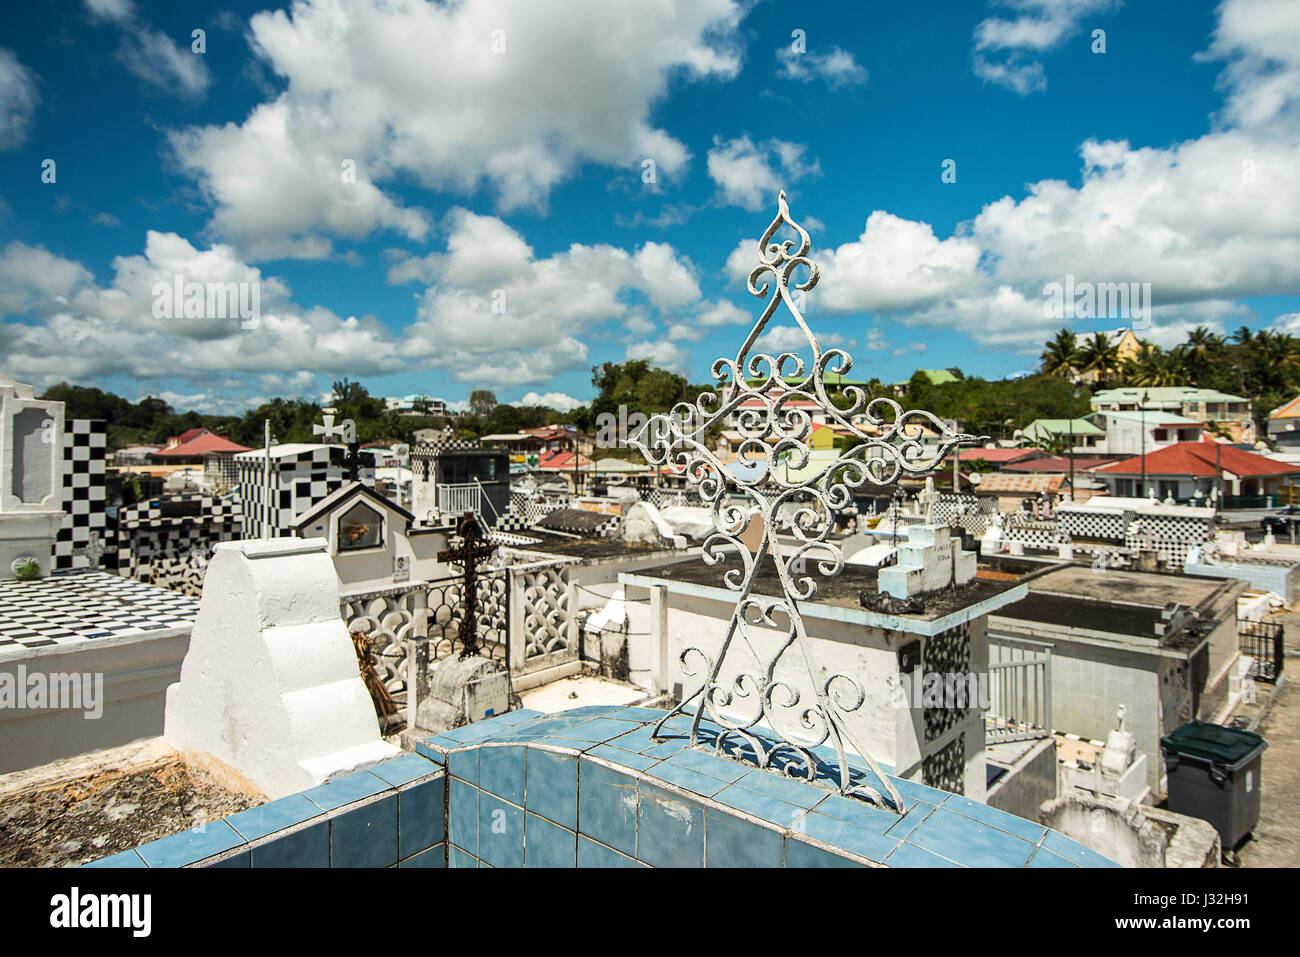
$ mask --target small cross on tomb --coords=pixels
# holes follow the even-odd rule
[[[355,425],[353,420],[349,419],[343,420],[338,426],[334,426],[334,414],[324,414],[322,425],[313,425],[313,434],[321,436],[326,444],[333,444],[333,440],[337,437],[347,444],[355,442]]]
[[[95,568],[100,567],[100,559],[106,549],[100,540],[97,532],[90,531],[87,542],[84,546],[74,549],[74,555],[84,555],[88,559],[90,567]]]
[[[498,548],[484,540],[478,520],[473,512],[465,512],[457,528],[460,544],[438,553],[437,558],[441,561],[463,566],[462,598],[463,602],[458,637],[462,645],[461,659],[467,658],[478,653],[479,643],[477,632],[477,587],[478,565],[489,558]]]

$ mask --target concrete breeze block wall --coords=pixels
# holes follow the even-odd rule
[[[592,707],[546,716],[528,710],[512,712],[419,742],[417,751],[237,815],[94,862],[98,867],[258,866],[609,867],[661,866],[835,867],[872,866],[927,867],[975,866],[1030,867],[1116,866],[1113,862],[1045,827],[963,797],[891,777],[909,808],[903,816],[839,794],[827,785],[825,765],[813,783],[687,746],[683,737],[656,743],[650,735],[664,711],[637,707]],[[683,731],[688,718],[678,715],[664,728]],[[717,727],[701,721],[701,737],[716,736]]]

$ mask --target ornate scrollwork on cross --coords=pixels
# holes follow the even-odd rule
[[[849,738],[845,718],[867,701],[862,685],[845,673],[822,677],[800,611],[800,603],[814,599],[818,585],[806,571],[808,561],[826,578],[838,574],[845,563],[839,547],[828,539],[838,511],[851,503],[853,489],[890,485],[904,475],[919,476],[934,471],[958,445],[976,442],[978,437],[958,433],[928,411],[906,411],[891,398],[871,398],[858,386],[844,386],[837,403],[826,392],[825,375],[844,376],[852,366],[852,357],[842,349],[823,350],[803,318],[800,295],[816,287],[820,270],[808,256],[811,244],[807,232],[791,219],[783,191],[777,215],[758,242],[758,262],[748,279],[749,293],[763,300],[776,288],[734,359],[717,358],[711,372],[722,388],[650,419],[630,441],[650,463],[686,479],[712,511],[714,531],[703,544],[703,559],[712,566],[738,556],[740,565],[724,572],[725,585],[739,594],[717,657],[691,647],[680,656],[686,676],[704,675],[703,684],[655,726],[655,738],[679,736],[664,727],[677,714],[690,714],[689,743],[697,745],[704,715],[720,728],[713,745],[720,754],[750,748],[760,767],[780,767],[787,775],[817,778],[820,763],[813,750],[833,746],[839,790],[903,813],[901,796],[867,751]],[[795,350],[775,355],[752,351],[781,303],[788,309],[812,353],[809,363]],[[814,422],[809,401],[825,421],[860,441],[829,461],[814,460],[809,440]],[[738,467],[729,471],[706,442],[706,433],[733,416],[742,441],[737,450]],[[845,742],[865,760],[890,797],[854,776],[845,755]],[[770,559],[783,592],[779,597],[754,594],[755,579]],[[778,542],[774,533],[779,508],[793,502],[792,548]],[[752,521],[762,521],[761,538],[753,549],[746,534]],[[807,675],[802,690],[788,675],[793,668]],[[777,630],[777,641],[753,631],[756,625]],[[784,226],[798,238],[772,241]],[[927,431],[939,437],[929,452],[924,441]],[[752,665],[733,661],[748,648]],[[816,700],[803,701],[809,686]],[[740,495],[728,494],[729,483]]]

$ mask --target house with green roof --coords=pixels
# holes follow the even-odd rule
[[[919,369],[914,372],[925,375],[932,385],[943,385],[959,381],[959,377],[949,370]],[[910,376],[908,380],[894,383],[892,387],[896,395],[901,397],[905,393]]]
[[[1097,412],[1137,412],[1143,409],[1147,411],[1171,412],[1206,425],[1215,425],[1233,441],[1255,442],[1255,425],[1252,414],[1252,404],[1249,399],[1211,389],[1180,386],[1165,387],[1126,387],[1101,390],[1091,397],[1091,408]]]
[[[854,386],[865,389],[869,384],[868,380],[860,379],[833,372],[826,372],[823,376],[823,383],[828,392],[841,392],[844,388]],[[785,380],[793,386],[800,386],[806,381],[806,377],[797,377],[787,376]],[[758,387],[765,379],[755,377],[746,379],[746,384],[752,387]]]
[[[1022,430],[1023,437],[1032,444],[1050,444],[1059,438],[1068,444],[1072,439],[1075,452],[1097,452],[1104,448],[1107,431],[1085,418],[1067,419],[1040,418],[1033,421]]]

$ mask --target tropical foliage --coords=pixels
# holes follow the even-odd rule
[[[1119,358],[1117,346],[1102,332],[1080,342],[1072,331],[1062,329],[1046,343],[1039,362],[1043,374],[1068,379],[1089,371],[1095,372],[1098,387],[1132,386],[1136,387],[1189,386],[1213,389],[1251,399],[1259,425],[1270,411],[1300,392],[1300,337],[1269,329],[1255,331],[1243,325],[1230,336],[1218,335],[1201,325],[1189,331],[1185,341],[1167,349],[1140,338],[1137,353]]]

